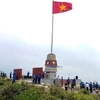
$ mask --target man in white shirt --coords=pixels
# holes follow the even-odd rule
[[[86,81],[86,90],[89,91],[89,85]]]

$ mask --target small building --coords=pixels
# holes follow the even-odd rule
[[[41,76],[42,78],[43,76],[43,67],[35,67],[34,69],[33,67],[32,76],[33,76],[37,74]]]
[[[16,78],[17,80],[22,78],[22,69],[14,69],[13,73],[14,72],[16,76]]]

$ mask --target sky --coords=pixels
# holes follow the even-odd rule
[[[35,67],[44,67],[47,56],[50,52],[51,43],[52,21],[52,0],[16,0],[18,1],[12,0],[0,0],[0,70],[4,71],[8,74],[16,68],[22,68],[23,70],[23,74],[26,74],[28,70],[29,71],[32,72],[32,68]],[[73,9],[70,11],[62,13],[56,14],[54,14],[54,43],[53,52],[56,56],[57,61],[59,66],[63,66],[60,68],[58,68],[57,75],[62,76],[66,79],[69,75],[73,79],[77,74],[80,80],[81,79],[84,81],[98,81],[100,84],[100,76],[99,78],[100,70],[100,44],[99,46],[100,41],[99,37],[100,31],[100,15],[99,10],[100,8],[99,3],[100,5],[100,0],[64,0],[63,1],[67,2],[71,2],[73,5]],[[58,0],[58,1],[62,1],[62,0]]]

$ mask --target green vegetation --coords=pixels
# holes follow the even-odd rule
[[[100,100],[100,97],[97,95],[91,94],[85,90],[81,90],[76,92],[66,91],[62,88],[58,86],[52,86],[54,85],[49,86],[49,88],[46,92],[46,90],[45,86],[41,87],[40,87],[30,84],[25,83],[21,82],[23,83],[17,83],[16,81],[16,83],[12,85],[11,82],[12,81],[8,79],[4,79],[0,78],[0,100]]]

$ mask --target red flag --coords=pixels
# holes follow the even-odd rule
[[[67,2],[63,2],[53,1],[53,9],[52,13],[54,14],[68,11],[72,9],[72,3]]]

